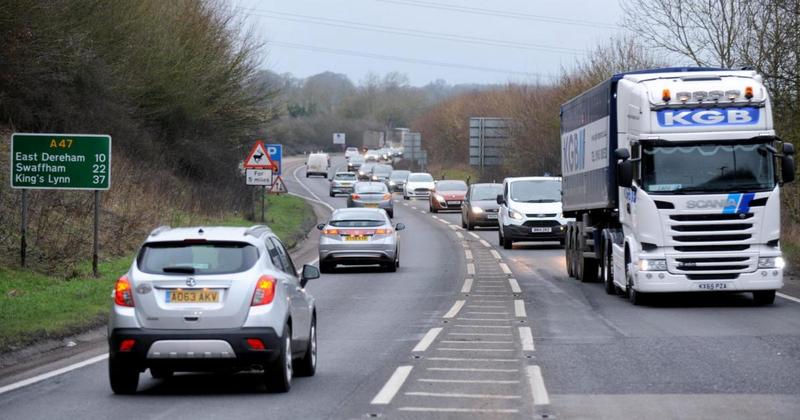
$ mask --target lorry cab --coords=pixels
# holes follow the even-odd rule
[[[714,291],[753,292],[756,303],[771,303],[783,283],[783,261],[780,248],[780,185],[794,179],[793,147],[775,136],[769,96],[760,76],[755,71],[702,68],[681,69],[658,69],[617,75],[562,105],[562,172],[564,176],[564,212],[578,220],[567,227],[567,265],[569,274],[586,281],[603,280],[609,293],[625,293],[635,305],[648,293]]]
[[[514,242],[525,241],[557,241],[563,244],[565,228],[567,221],[563,216],[561,198],[561,178],[555,177],[517,177],[503,179],[503,193],[497,196],[497,202],[499,206],[498,217],[498,242],[506,249],[511,249]]]

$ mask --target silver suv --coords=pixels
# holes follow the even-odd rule
[[[177,228],[162,227],[153,231],[142,246],[129,271],[115,285],[108,329],[110,386],[115,393],[133,393],[137,390],[140,373],[149,368],[153,378],[167,378],[177,371],[262,371],[268,390],[284,393],[290,389],[293,376],[311,376],[315,374],[317,357],[315,300],[304,289],[308,280],[320,277],[319,270],[311,265],[304,266],[299,277],[291,258],[280,240],[265,225],[248,228],[217,227]]]

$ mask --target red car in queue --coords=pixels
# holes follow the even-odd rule
[[[429,197],[430,212],[434,213],[445,210],[455,210],[459,211],[462,203],[468,190],[468,186],[465,181],[457,180],[442,180],[436,182],[435,187]]]

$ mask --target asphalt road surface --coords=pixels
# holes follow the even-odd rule
[[[115,396],[108,387],[105,359],[8,392],[0,388],[0,419],[63,418],[80,419],[217,418],[357,419],[362,418],[600,418],[797,419],[800,414],[800,302],[778,296],[773,306],[753,307],[750,295],[672,295],[655,298],[646,307],[633,306],[624,298],[606,295],[601,284],[583,284],[566,276],[562,249],[556,244],[519,243],[510,251],[497,246],[497,230],[480,229],[471,233],[461,228],[459,213],[429,214],[427,201],[405,201],[396,195],[395,220],[408,226],[401,234],[401,266],[395,274],[371,268],[348,268],[309,283],[308,289],[317,299],[319,318],[319,367],[315,378],[297,378],[289,394],[267,394],[253,374],[221,375],[183,374],[162,382],[143,373],[137,396]],[[313,199],[319,214],[345,205],[345,197],[329,198],[325,178],[306,178],[298,160],[286,160],[283,174],[290,192]],[[295,251],[296,264],[315,261],[315,247]]]

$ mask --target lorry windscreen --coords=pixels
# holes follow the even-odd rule
[[[742,144],[738,145],[718,144],[704,144],[680,146],[644,146],[642,150],[642,186],[646,192],[668,194],[693,193],[753,192],[773,189],[775,185],[774,162],[773,154],[765,144]]]

